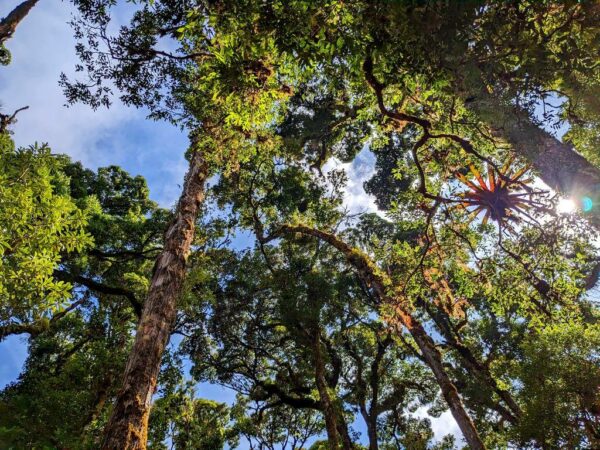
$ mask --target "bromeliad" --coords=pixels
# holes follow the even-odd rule
[[[527,185],[533,180],[530,178],[522,180],[523,176],[528,172],[529,167],[525,166],[520,168],[513,173],[511,169],[514,159],[510,158],[501,169],[496,169],[488,162],[487,169],[487,181],[473,163],[469,164],[469,171],[474,176],[471,180],[461,173],[456,172],[456,178],[470,190],[457,194],[462,200],[458,205],[467,208],[475,208],[470,211],[469,221],[474,220],[480,213],[485,212],[482,224],[486,224],[490,218],[500,224],[510,221],[518,221],[516,212],[531,218],[527,211],[540,204],[530,198],[536,193]]]

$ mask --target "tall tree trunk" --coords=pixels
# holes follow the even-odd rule
[[[574,149],[572,145],[562,142],[551,134],[534,123],[527,112],[507,103],[501,98],[491,95],[482,89],[475,97],[475,100],[467,103],[470,109],[479,115],[481,119],[488,123],[494,136],[502,139],[511,144],[515,153],[529,161],[540,177],[548,186],[560,193],[570,196],[581,205],[582,197],[589,197],[593,203],[593,207],[589,213],[590,222],[600,231],[600,170]]]
[[[510,411],[502,410],[498,411],[506,420],[515,425],[522,414],[521,409],[512,396],[509,391],[502,389],[492,375],[488,367],[478,360],[470,349],[455,334],[451,327],[450,319],[446,313],[439,308],[427,304],[424,300],[420,299],[417,304],[425,309],[436,325],[440,333],[451,347],[455,349],[463,360],[466,368],[473,376],[485,382],[498,396],[507,406]]]
[[[146,448],[148,421],[152,396],[155,390],[163,352],[169,338],[171,329],[176,313],[176,303],[181,291],[185,275],[186,261],[194,235],[195,225],[201,203],[204,197],[204,187],[208,172],[207,165],[201,152],[196,151],[192,156],[181,195],[173,219],[166,232],[163,250],[158,256],[155,264],[151,283],[138,326],[136,336],[125,370],[123,386],[116,399],[112,414],[105,430],[102,448],[106,450],[137,450]]]
[[[26,0],[13,9],[5,18],[0,21],[0,46],[7,40],[11,38],[15,31],[18,25],[36,4],[39,0]]]
[[[420,349],[423,357],[433,373],[445,399],[448,404],[453,415],[467,442],[472,449],[485,449],[484,445],[478,433],[472,420],[466,411],[459,396],[457,389],[450,379],[443,365],[442,357],[435,344],[422,325],[419,321],[401,307],[396,306],[396,312],[401,322],[408,330]]]
[[[368,256],[350,246],[334,235],[302,225],[283,225],[275,235],[290,233],[297,233],[314,236],[328,243],[341,252],[355,269],[367,285],[372,287],[385,306],[392,307],[397,316],[386,319],[390,321],[397,319],[410,333],[420,350],[425,361],[432,371],[447,403],[470,448],[476,450],[484,450],[485,448],[472,420],[465,409],[455,386],[450,379],[444,368],[442,358],[434,342],[417,319],[411,315],[402,298],[388,294],[388,288],[392,288],[391,280],[375,266]]]
[[[323,413],[325,417],[326,429],[328,437],[329,445],[332,449],[339,449],[341,442],[343,450],[352,450],[353,447],[347,430],[347,426],[336,403],[331,397],[328,390],[329,389],[325,373],[325,365],[321,349],[321,344],[319,332],[317,329],[315,332],[313,349],[315,369],[315,380]]]
[[[367,431],[369,442],[369,450],[379,450],[378,441],[378,434],[377,429],[376,416],[365,417],[367,427]]]
[[[378,353],[371,366],[371,370],[369,383],[372,389],[371,402],[370,407],[367,409],[367,383],[363,376],[364,368],[363,359],[353,347],[348,340],[344,339],[344,346],[356,364],[356,378],[354,382],[357,393],[357,401],[361,415],[367,427],[367,431],[369,442],[369,450],[378,450],[377,416],[379,384],[379,365],[385,348],[378,342]]]

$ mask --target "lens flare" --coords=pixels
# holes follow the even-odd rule
[[[585,212],[590,212],[592,209],[594,205],[592,199],[588,197],[583,197],[581,201],[582,206],[582,210]]]

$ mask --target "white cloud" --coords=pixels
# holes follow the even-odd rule
[[[351,163],[343,163],[336,158],[331,158],[323,167],[324,172],[328,172],[334,169],[344,169],[348,177],[348,181],[344,191],[344,205],[351,214],[364,213],[377,213],[383,216],[376,206],[374,197],[366,193],[363,186],[364,183],[371,178],[375,171],[374,167],[375,159],[373,154],[365,147]]]
[[[93,111],[85,105],[77,105],[67,109],[64,105],[65,100],[58,85],[60,72],[72,73],[77,60],[74,49],[74,41],[71,28],[67,23],[72,11],[71,4],[64,2],[39,2],[17,28],[15,35],[7,44],[12,54],[12,63],[8,66],[0,69],[0,99],[5,114],[26,105],[31,108],[18,116],[18,122],[14,128],[16,142],[21,145],[27,145],[34,142],[48,142],[58,151],[67,153],[91,165],[102,164],[105,158],[97,150],[97,143],[103,139],[107,139],[111,128],[140,116],[138,112],[117,104],[109,110]],[[11,0],[2,14],[21,1]]]
[[[464,445],[464,438],[455,420],[450,411],[446,411],[436,418],[429,415],[427,411],[427,407],[421,407],[415,411],[415,416],[422,418],[428,418],[431,422],[431,427],[434,434],[434,440],[438,443],[445,435],[452,434],[456,439],[456,441],[459,446]]]
[[[186,166],[183,156],[187,143],[186,137],[175,128],[165,123],[150,123],[146,120],[144,111],[126,107],[116,100],[111,108],[94,111],[86,105],[65,106],[65,99],[58,82],[61,71],[73,76],[75,65],[78,61],[74,48],[75,43],[72,30],[68,23],[74,10],[69,2],[45,1],[37,4],[19,26],[13,38],[6,43],[12,54],[12,63],[8,66],[0,68],[0,103],[3,113],[10,113],[23,106],[30,106],[29,110],[19,113],[18,121],[13,127],[15,143],[20,146],[26,146],[36,142],[47,142],[55,152],[67,154],[91,168],[112,164],[121,165],[134,174],[141,174],[148,179],[152,197],[166,207],[172,205],[179,194]],[[1,5],[0,14],[1,18],[22,0],[11,0]]]

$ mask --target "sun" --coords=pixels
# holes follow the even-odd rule
[[[569,214],[575,212],[577,208],[576,202],[573,200],[569,198],[561,198],[558,203],[557,206],[557,212],[564,214]]]

